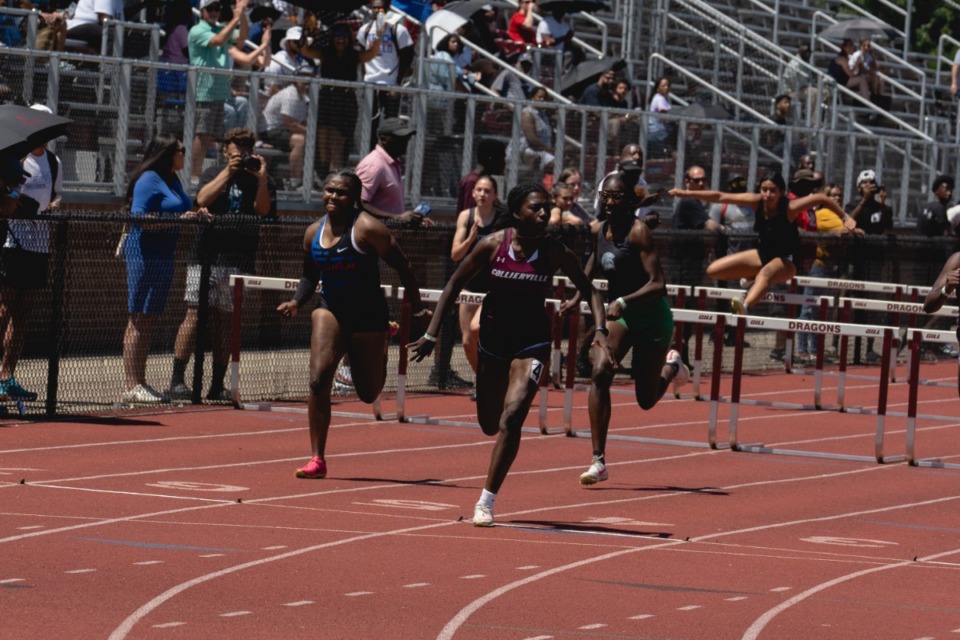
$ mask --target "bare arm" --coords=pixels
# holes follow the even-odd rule
[[[459,266],[445,286],[424,336],[407,346],[411,351],[411,360],[420,361],[427,357],[432,351],[444,316],[456,299],[463,287],[476,275],[489,266],[493,256],[502,240],[502,231],[486,237],[482,240]]]
[[[551,262],[556,265],[574,284],[581,299],[589,299],[591,312],[596,320],[598,328],[605,327],[602,321],[606,314],[601,294],[593,285],[591,281],[580,267],[579,261],[573,252],[558,242],[554,242],[551,254]],[[591,346],[598,346],[609,361],[611,365],[616,366],[616,361],[607,343],[606,333],[597,330],[594,334]]]
[[[960,252],[952,254],[947,260],[940,274],[928,293],[923,304],[924,311],[927,313],[932,313],[940,309],[947,300],[950,295],[953,295],[960,283]]]
[[[365,212],[361,212],[355,224],[357,242],[361,249],[374,251],[379,257],[397,272],[401,282],[409,297],[414,315],[424,307],[421,300],[418,281],[406,256],[397,243],[395,237],[386,227],[383,223]]]
[[[470,209],[465,209],[458,214],[455,233],[452,244],[451,253],[451,259],[455,262],[459,262],[466,255],[476,239],[478,233],[479,217],[478,215],[470,229],[466,229],[469,218]]]
[[[759,194],[749,193],[729,193],[717,191],[697,191],[675,188],[667,192],[673,197],[698,199],[704,202],[734,204],[740,206],[756,207],[760,200]]]
[[[321,224],[318,220],[308,227],[303,236],[301,248],[304,255],[303,270],[297,290],[293,298],[279,305],[275,310],[285,317],[295,317],[301,305],[307,301],[308,297],[312,297],[320,280],[321,274],[310,257],[310,246]]]

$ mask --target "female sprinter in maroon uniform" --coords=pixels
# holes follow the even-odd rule
[[[541,185],[531,183],[516,186],[509,193],[507,203],[512,228],[492,234],[480,241],[447,283],[427,331],[420,339],[410,345],[413,360],[420,361],[431,353],[442,318],[465,284],[480,273],[487,272],[489,288],[481,309],[477,377],[477,413],[481,428],[486,435],[499,435],[492,454],[485,487],[475,508],[474,526],[494,526],[493,510],[495,498],[519,449],[522,427],[545,370],[550,348],[550,330],[544,307],[545,299],[552,289],[552,277],[559,268],[575,284],[582,297],[590,300],[592,312],[599,318],[603,312],[602,299],[580,268],[576,255],[556,240],[545,235],[550,213],[550,195]],[[605,326],[596,332],[595,343],[600,349],[597,358],[610,358]]]
[[[415,317],[422,318],[428,315],[420,300],[419,286],[408,261],[392,235],[382,222],[360,209],[362,183],[353,171],[341,170],[327,179],[322,192],[323,216],[306,230],[303,240],[304,271],[293,299],[278,306],[277,311],[285,317],[293,317],[314,294],[318,283],[322,280],[321,301],[311,314],[310,393],[308,404],[308,420],[313,458],[295,473],[298,478],[324,478],[327,472],[324,455],[331,414],[331,386],[339,361],[347,354],[352,362],[354,386],[360,399],[370,404],[380,395],[386,378],[388,324],[387,304],[380,287],[379,260],[383,260],[397,271],[403,285],[410,294]]]

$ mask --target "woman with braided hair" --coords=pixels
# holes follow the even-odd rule
[[[409,346],[412,351],[411,359],[419,361],[431,354],[442,319],[466,283],[484,273],[488,279],[488,291],[481,305],[477,371],[477,414],[481,429],[488,436],[499,436],[492,455],[484,490],[474,509],[474,526],[494,526],[493,508],[497,494],[519,449],[522,427],[546,367],[551,345],[550,327],[544,309],[545,298],[552,290],[552,278],[559,268],[575,285],[583,298],[590,300],[592,313],[603,314],[602,299],[581,269],[577,256],[557,240],[546,235],[550,212],[550,195],[540,184],[529,183],[516,186],[509,192],[507,203],[510,228],[493,233],[479,241],[445,286],[430,324],[423,336]],[[596,333],[594,344],[599,350],[597,358],[610,358],[605,326]]]
[[[303,273],[293,299],[278,306],[277,310],[283,317],[294,317],[305,303],[312,298],[321,279],[320,302],[311,314],[310,391],[308,402],[308,422],[313,457],[306,465],[296,470],[296,477],[314,479],[326,477],[327,469],[324,455],[331,414],[331,388],[338,363],[347,354],[353,366],[353,382],[359,398],[366,403],[374,402],[382,390],[386,377],[388,326],[387,304],[380,287],[379,263],[381,259],[397,271],[403,286],[409,294],[414,318],[426,318],[430,312],[422,307],[417,280],[406,257],[385,225],[361,209],[362,181],[350,170],[341,170],[328,177],[322,192],[322,217],[307,228],[303,238],[304,266]]]

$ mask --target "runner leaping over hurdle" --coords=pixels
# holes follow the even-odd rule
[[[925,299],[923,306],[925,313],[934,313],[944,305],[951,296],[955,295],[957,289],[960,284],[960,252],[955,252],[946,261],[937,279],[932,286]],[[958,396],[960,396],[960,361],[958,361]],[[960,326],[957,330],[958,341],[960,339]]]
[[[745,297],[731,299],[731,307],[736,314],[746,314],[752,306],[764,296],[770,286],[791,280],[797,272],[794,260],[799,248],[799,235],[796,218],[800,211],[821,207],[829,209],[844,219],[844,225],[852,230],[856,222],[825,194],[817,193],[791,200],[786,197],[786,187],[783,176],[771,171],[760,180],[759,193],[730,193],[715,191],[693,191],[676,188],[669,192],[670,196],[692,198],[714,203],[722,203],[753,207],[756,211],[754,229],[759,237],[758,248],[743,251],[717,259],[707,267],[707,276],[715,280],[754,279]]]

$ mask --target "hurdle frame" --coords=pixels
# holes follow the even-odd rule
[[[956,336],[953,332],[941,331],[931,331],[920,329],[908,329],[907,338],[911,354],[909,373],[909,391],[907,417],[907,432],[905,457],[909,466],[933,468],[960,469],[960,463],[943,462],[942,458],[916,458],[916,441],[917,419],[924,418],[958,422],[958,417],[924,415],[918,413],[918,403],[919,387],[924,383],[919,376],[921,342],[935,342],[949,344],[957,344]]]

